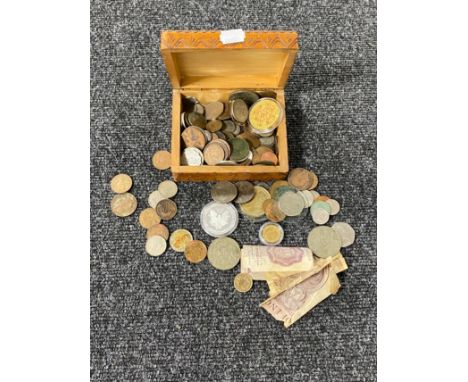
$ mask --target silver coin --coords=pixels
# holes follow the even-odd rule
[[[213,237],[220,237],[230,235],[237,228],[239,220],[239,216],[236,208],[230,203],[220,203],[215,201],[209,203],[203,207],[200,216],[200,220],[202,228],[207,234]]]
[[[335,222],[337,223],[333,224],[332,229],[340,236],[342,243],[342,247],[346,247],[349,246],[354,243],[355,239],[355,232],[353,228],[347,223],[343,222]]]
[[[320,225],[326,224],[329,221],[330,215],[325,209],[319,208],[317,208],[311,211],[312,220],[317,224]]]
[[[234,200],[237,196],[237,187],[233,183],[226,181],[221,181],[223,182],[218,182],[214,184],[211,190],[211,195],[214,201],[221,203],[228,203]]]
[[[181,163],[182,165],[195,166],[200,166],[203,164],[204,160],[203,153],[197,148],[193,147],[189,147],[184,149],[181,159]]]
[[[258,94],[252,91],[244,90],[240,90],[233,92],[229,97],[229,101],[231,101],[237,99],[241,99],[249,106],[256,102],[260,97]]]
[[[287,216],[299,216],[304,208],[304,200],[299,194],[294,192],[288,191],[283,194],[278,200],[278,206],[281,211]]]

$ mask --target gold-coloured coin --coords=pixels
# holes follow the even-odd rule
[[[137,200],[133,194],[129,193],[125,193],[121,194],[118,194],[114,196],[111,202],[111,209],[113,214],[120,217],[125,217],[130,215],[134,213],[137,207]]]
[[[246,273],[240,273],[235,276],[234,281],[234,288],[239,292],[243,293],[247,292],[252,288],[253,284],[253,280],[250,274]]]
[[[243,213],[251,217],[257,218],[263,216],[265,213],[263,209],[263,204],[266,200],[271,198],[270,194],[264,187],[258,186],[254,186],[254,195],[253,199],[246,203],[240,204],[240,208]]]
[[[188,243],[193,240],[192,234],[187,230],[185,229],[176,229],[170,236],[169,242],[172,249],[177,252],[184,252]]]
[[[165,170],[171,167],[171,156],[170,152],[163,150],[159,151],[156,151],[153,156],[152,159],[152,163],[155,168],[159,170]]]
[[[267,222],[260,227],[259,233],[259,237],[261,242],[266,245],[277,245],[281,243],[284,237],[284,233],[283,229],[279,224],[271,222]]]
[[[201,241],[197,240],[193,240],[189,242],[188,242],[185,247],[184,255],[187,261],[194,264],[199,263],[205,259],[207,255],[207,248],[205,244]]]
[[[143,210],[142,210],[139,217],[139,222],[141,226],[147,229],[159,223],[161,219],[153,208],[147,208]]]
[[[160,236],[167,240],[169,239],[169,231],[167,227],[163,224],[159,223],[157,224],[152,226],[147,230],[146,235],[147,240],[149,237],[156,236]]]
[[[132,179],[129,175],[125,174],[119,174],[115,176],[114,176],[111,181],[111,188],[113,192],[121,194],[122,193],[129,191],[132,186]]]
[[[255,103],[254,103],[250,109],[249,114],[249,121],[252,127],[260,132],[269,131],[277,127],[281,121],[283,117],[283,113],[282,108],[278,101],[270,98],[262,98]]]

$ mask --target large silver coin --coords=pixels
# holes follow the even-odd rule
[[[237,194],[237,187],[233,183],[226,181],[221,181],[223,182],[218,182],[214,184],[211,190],[211,195],[214,201],[221,203],[228,203],[232,201],[236,198]]]
[[[325,258],[336,255],[340,250],[342,246],[342,242],[340,237],[337,232],[330,227],[326,226],[321,226],[315,228],[311,230],[308,236],[308,245],[312,252],[318,257]]]
[[[355,232],[353,228],[347,223],[343,222],[336,222],[332,227],[333,230],[338,233],[342,241],[342,247],[346,247],[354,243],[355,239]]]
[[[299,194],[294,192],[288,191],[283,194],[278,200],[278,205],[281,211],[287,216],[299,216],[304,208],[304,200]]]
[[[239,245],[236,241],[231,238],[227,237],[223,237],[214,240],[208,247],[208,259],[213,267],[219,270],[228,270],[233,268],[239,263],[241,251]]]
[[[213,237],[220,237],[229,235],[237,228],[239,220],[239,216],[236,208],[230,203],[220,203],[214,201],[204,206],[200,214],[200,218],[202,229],[209,235]]]

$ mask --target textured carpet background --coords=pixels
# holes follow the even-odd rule
[[[91,381],[374,381],[376,372],[376,4],[371,1],[221,1],[92,1],[91,10]],[[237,270],[222,272],[214,270],[207,261],[197,266],[189,265],[181,255],[170,251],[158,258],[151,258],[144,253],[144,233],[138,224],[138,214],[146,205],[146,198],[159,182],[169,177],[169,172],[156,172],[149,159],[156,149],[170,149],[171,88],[159,51],[159,38],[161,29],[290,29],[299,31],[300,50],[286,90],[288,135],[291,167],[304,166],[316,171],[320,180],[319,191],[340,200],[343,210],[332,221],[348,221],[357,231],[357,243],[343,251],[350,269],[339,276],[343,288],[287,330],[257,305],[267,297],[267,285],[257,282],[250,293],[241,296],[233,290],[232,280]],[[208,244],[211,240],[201,229],[198,218],[202,205],[209,201],[209,184],[182,183],[176,199],[180,212],[168,225],[171,230],[181,227],[189,228],[196,238]],[[111,214],[109,181],[118,171],[130,174],[134,181],[133,192],[139,200],[139,208],[133,216],[121,220]],[[285,246],[306,245],[306,237],[313,225],[309,217],[285,222]],[[258,225],[243,220],[233,236],[241,243],[257,243]]]

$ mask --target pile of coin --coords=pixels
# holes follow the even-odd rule
[[[239,90],[231,93],[227,103],[216,101],[203,105],[194,97],[183,97],[181,120],[182,131],[181,136],[184,147],[181,157],[182,165],[194,166],[209,165],[277,165],[278,161],[275,131],[283,119],[284,115],[283,106],[277,101],[275,92],[269,92],[261,94],[247,90]]]
[[[110,186],[112,191],[117,194],[111,199],[111,209],[112,213],[119,217],[126,217],[132,215],[135,211],[137,207],[137,201],[136,197],[132,194],[128,192],[131,188],[133,183],[132,179],[129,175],[121,173],[117,175],[112,178]]]

